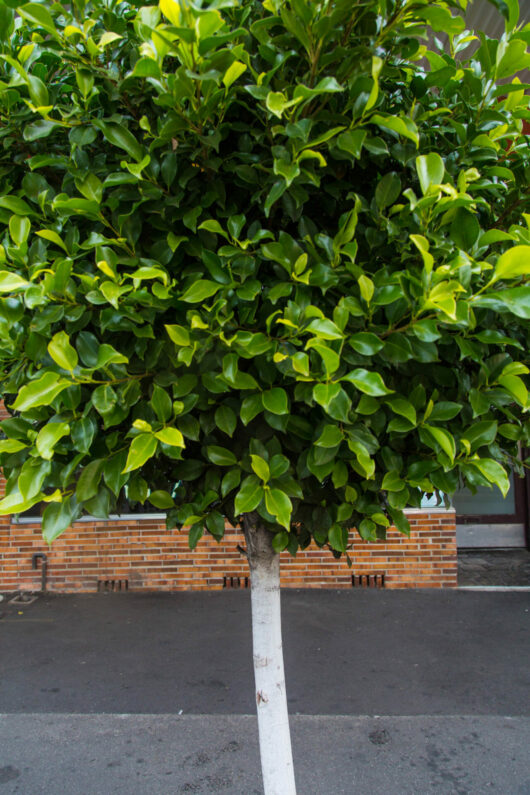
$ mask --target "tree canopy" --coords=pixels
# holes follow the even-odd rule
[[[507,467],[521,468],[517,450],[529,440],[527,376],[530,306],[530,148],[522,124],[530,118],[526,88],[515,75],[529,65],[530,26],[517,27],[517,0],[501,3],[507,29],[500,41],[471,35],[458,13],[467,3],[412,0],[240,0],[161,0],[160,5],[76,0],[67,4],[0,2],[0,370],[0,392],[12,417],[1,422],[0,460],[8,481],[0,511],[17,514],[44,500],[43,535],[50,542],[84,512],[103,518],[127,504],[147,503],[167,513],[168,527],[189,525],[190,547],[207,531],[217,538],[242,514],[255,512],[274,533],[274,549],[293,552],[314,540],[342,555],[352,526],[368,541],[383,537],[390,523],[408,533],[405,506],[419,506],[423,493],[451,494],[460,483],[508,488]]]

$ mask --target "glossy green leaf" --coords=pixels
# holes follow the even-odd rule
[[[158,431],[153,435],[160,441],[172,447],[183,448],[185,447],[185,443],[183,435],[177,428],[171,427],[166,427]]]
[[[57,31],[54,24],[53,19],[46,7],[38,3],[30,2],[17,8],[17,13],[32,23],[41,28],[56,38],[58,37]]]
[[[338,524],[333,524],[328,533],[328,538],[331,548],[340,552],[345,552],[347,547],[348,537],[348,533],[347,529]]]
[[[432,152],[426,155],[421,155],[416,158],[416,168],[421,187],[423,194],[426,194],[432,185],[438,185],[443,182],[445,170],[445,166],[441,157],[438,153]]]
[[[262,396],[263,407],[274,414],[282,415],[283,414],[287,414],[289,410],[288,396],[284,389],[277,387],[276,387],[264,392]]]
[[[204,279],[199,279],[186,290],[180,298],[180,300],[190,303],[199,303],[211,297],[217,293],[221,287],[221,285],[210,280]]]
[[[98,127],[107,141],[114,146],[123,150],[137,162],[139,162],[143,159],[144,153],[143,147],[140,145],[135,137],[126,126],[113,122],[108,122],[98,121],[93,124]]]
[[[232,466],[237,464],[237,459],[233,452],[225,448],[215,445],[207,446],[207,456],[209,461],[219,466]]]
[[[498,383],[508,391],[520,405],[525,409],[528,405],[528,390],[525,384],[521,378],[515,375],[503,375],[498,379]]]
[[[456,211],[451,225],[450,232],[452,238],[457,245],[466,252],[472,248],[478,237],[480,232],[480,226],[476,215],[463,207],[459,207]]]
[[[381,209],[385,209],[394,203],[401,193],[401,181],[398,175],[394,172],[388,172],[378,183],[375,192],[375,198],[377,206]]]
[[[125,467],[123,471],[124,473],[133,471],[141,467],[151,458],[155,455],[158,444],[157,438],[153,435],[149,433],[141,433],[132,440],[129,450]]]
[[[270,471],[268,463],[259,455],[251,455],[251,465],[253,470],[258,477],[265,483],[269,482],[270,476]]]
[[[165,423],[169,421],[173,412],[173,406],[171,398],[167,391],[156,384],[155,383],[150,403],[159,421]]]
[[[74,370],[78,363],[78,356],[76,351],[71,345],[68,335],[63,331],[55,334],[48,345],[48,351],[53,360],[63,369],[71,371]]]
[[[375,334],[368,332],[359,332],[349,337],[348,342],[355,351],[365,356],[372,356],[382,349],[384,344]]]
[[[94,459],[84,467],[77,482],[76,491],[76,498],[80,501],[87,501],[96,495],[98,491],[103,469],[104,459]]]
[[[337,425],[325,425],[315,444],[317,447],[333,448],[340,444],[343,438],[343,435],[340,429]]]
[[[6,271],[0,271],[0,293],[10,293],[28,288],[30,283],[17,274]]]
[[[497,261],[492,282],[504,279],[516,278],[520,276],[530,276],[530,245],[519,245],[507,250],[504,254],[501,255]]]
[[[51,372],[46,372],[36,380],[30,382],[21,388],[13,405],[13,409],[20,412],[24,412],[37,407],[50,405],[57,396],[72,384],[72,383],[60,377],[57,373]]]
[[[387,388],[380,374],[375,372],[370,372],[362,368],[357,369],[342,377],[341,381],[346,381],[354,385],[357,389],[366,394],[375,397],[391,394],[394,390]]]
[[[263,485],[256,475],[250,475],[243,481],[234,501],[234,511],[236,515],[250,512],[256,509],[262,501],[264,494]]]
[[[247,67],[244,63],[238,61],[234,61],[227,70],[224,75],[222,81],[227,89],[246,71]]]
[[[189,331],[182,326],[176,325],[166,325],[165,327],[169,337],[177,346],[183,347],[187,347],[190,343],[190,338]]]
[[[69,434],[70,430],[69,424],[65,422],[57,422],[55,423],[49,423],[40,430],[36,439],[36,448],[42,458],[49,461],[53,456],[55,446],[61,438]]]
[[[113,388],[109,385],[104,384],[97,387],[92,394],[92,403],[98,413],[104,416],[112,412],[116,405],[117,401],[117,395]]]
[[[383,129],[387,129],[395,132],[399,135],[411,140],[417,147],[419,143],[419,136],[416,125],[409,118],[390,115],[386,116],[376,114],[371,117],[370,121]]]
[[[279,524],[289,530],[292,510],[292,503],[288,495],[278,489],[272,489],[265,490],[265,505],[268,512],[275,517]]]
[[[340,134],[337,139],[337,146],[342,150],[350,154],[356,159],[360,159],[363,143],[367,134],[365,130],[359,129],[358,130],[348,131]]]
[[[470,460],[470,464],[474,467],[491,483],[497,485],[504,497],[506,497],[510,488],[510,482],[507,473],[500,463],[497,462],[492,459],[485,459]]]
[[[272,543],[273,548],[276,553],[280,553],[288,547],[289,541],[289,533],[285,531],[280,531],[273,536]]]
[[[237,425],[237,418],[233,410],[228,406],[224,405],[217,408],[215,414],[215,422],[218,428],[219,428],[230,437],[232,437]]]
[[[78,512],[75,502],[72,498],[67,498],[61,502],[51,502],[44,510],[42,518],[42,534],[45,541],[50,544],[71,526],[72,522],[77,518]]]
[[[31,224],[28,218],[15,215],[9,219],[9,229],[10,235],[14,243],[19,246],[26,242],[31,228]]]
[[[449,432],[444,429],[426,424],[423,427],[439,446],[448,457],[453,464],[456,452],[456,447],[454,437]]]
[[[149,494],[148,500],[157,508],[161,510],[166,510],[174,506],[174,501],[171,496],[167,491],[161,490],[155,490]]]

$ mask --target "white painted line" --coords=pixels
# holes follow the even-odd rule
[[[511,591],[530,591],[530,586],[483,586],[479,585],[477,586],[458,586],[457,590],[489,591],[493,592],[494,591],[502,592]]]

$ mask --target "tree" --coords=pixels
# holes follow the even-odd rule
[[[348,555],[348,528],[370,541],[382,538],[391,523],[407,534],[406,506],[419,506],[423,493],[451,494],[461,483],[509,488],[506,466],[521,472],[518,448],[528,442],[526,364],[530,310],[529,149],[522,122],[530,118],[524,86],[513,75],[530,63],[530,27],[517,28],[517,0],[500,3],[507,29],[500,41],[472,38],[450,2],[415,0],[240,0],[161,0],[159,6],[77,0],[66,5],[0,3],[0,111],[2,120],[0,289],[1,393],[12,417],[1,423],[0,460],[8,481],[0,511],[15,514],[44,501],[43,536],[50,543],[84,512],[104,518],[124,505],[148,502],[167,513],[168,527],[187,527],[191,549],[206,531],[221,539],[227,521],[244,528],[251,573],[256,689],[265,792],[294,793],[281,644],[278,552],[319,544],[337,556]],[[435,39],[441,31],[449,36],[448,54]],[[427,28],[435,33],[432,51],[425,45]]]

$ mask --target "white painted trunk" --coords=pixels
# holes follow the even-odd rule
[[[251,593],[254,667],[259,737],[263,782],[265,795],[296,795],[286,695],[281,628],[279,555],[273,551],[271,543],[272,534],[265,528],[244,523],[251,574]]]

